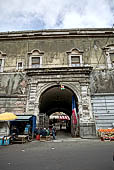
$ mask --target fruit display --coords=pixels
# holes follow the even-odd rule
[[[114,129],[98,129],[97,131],[98,135],[101,139],[102,141],[106,140],[110,140],[110,141],[114,140]]]

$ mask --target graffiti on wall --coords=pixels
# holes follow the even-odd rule
[[[14,94],[20,95],[18,94],[22,95],[25,95],[27,91],[26,88],[27,90],[27,81],[25,75],[21,73],[22,74],[16,73],[14,74],[10,74],[2,75],[1,73],[0,78],[0,94],[7,95],[16,95]]]

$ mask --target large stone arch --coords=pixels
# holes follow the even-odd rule
[[[65,82],[61,82],[63,83],[58,83],[64,85],[65,86],[71,90],[72,92],[73,90],[73,93],[77,96],[79,104],[81,101],[81,95],[79,86],[79,82],[78,84],[74,83],[76,84],[71,83],[67,82],[69,83]],[[39,88],[37,97],[36,102],[39,103],[39,99],[42,94],[47,90],[50,88],[59,85],[56,83],[49,83],[47,84],[48,83],[44,84],[40,87]]]
[[[82,107],[81,102],[82,104],[81,100],[81,96],[80,85],[79,83],[65,82],[58,83],[54,82],[50,82],[52,83],[37,83],[37,92],[35,102],[35,108],[34,113],[37,117],[37,122],[39,118],[38,119],[39,111],[39,105],[40,105],[39,101],[42,94],[46,92],[44,91],[46,91],[52,87],[62,84],[63,85],[74,93],[78,100],[78,104],[79,114],[82,115]]]

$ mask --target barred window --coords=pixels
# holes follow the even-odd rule
[[[74,66],[79,66],[80,64],[80,56],[71,56],[71,65]]]
[[[80,56],[71,56],[71,63],[74,64],[79,64],[80,62]]]
[[[0,59],[0,65],[2,65],[2,59]]]
[[[22,62],[19,62],[18,64],[18,68],[22,68]]]
[[[114,53],[110,53],[111,62],[112,61],[114,61]]]
[[[2,63],[2,59],[0,59],[0,69],[1,71]]]
[[[39,67],[40,65],[40,57],[32,57],[32,67],[35,68]]]
[[[113,66],[114,66],[114,53],[110,53],[110,59]]]
[[[3,72],[4,62],[3,64],[3,59],[0,59],[0,72]]]

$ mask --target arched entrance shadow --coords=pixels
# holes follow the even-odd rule
[[[71,124],[72,108],[72,96],[75,96],[76,105],[76,109],[78,113],[78,99],[74,92],[69,87],[65,86],[64,85],[64,90],[63,88],[62,90],[60,85],[55,85],[53,86],[52,86],[48,88],[44,91],[41,94],[39,100],[39,116],[43,113],[49,118],[50,115],[56,112],[63,112],[70,117],[70,121],[69,125],[71,128]],[[71,129],[69,129],[69,130],[71,134]],[[61,131],[61,132],[65,132],[63,131],[65,130]],[[68,133],[64,134],[66,133],[63,134],[65,135]]]

